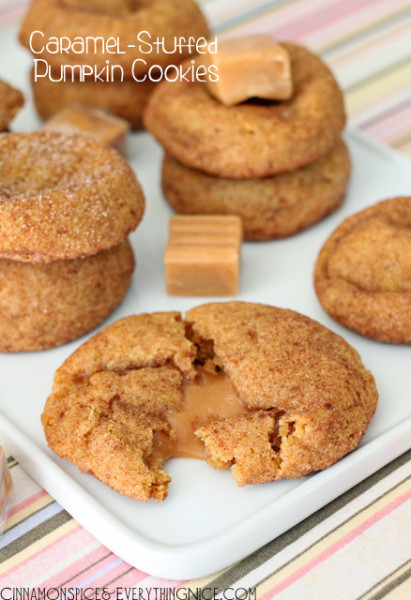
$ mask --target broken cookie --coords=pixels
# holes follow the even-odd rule
[[[231,467],[234,478],[240,486],[302,476],[328,467],[358,445],[376,408],[377,394],[373,377],[364,367],[358,354],[340,337],[313,320],[293,311],[244,302],[207,303],[189,311],[184,321],[178,312],[155,313],[128,317],[109,326],[80,347],[56,372],[52,394],[47,400],[42,419],[49,446],[57,453],[122,494],[142,501],[166,499],[170,479],[163,467],[168,458],[179,456],[204,457],[213,468],[222,469]]]

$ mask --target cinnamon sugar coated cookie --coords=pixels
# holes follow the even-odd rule
[[[345,124],[345,114],[342,94],[334,77],[322,60],[302,47],[291,44],[282,44],[290,53],[294,90],[291,98],[280,102],[254,100],[235,106],[225,106],[209,95],[205,83],[184,81],[164,82],[158,85],[148,101],[144,116],[145,127],[153,134],[169,154],[185,165],[220,177],[246,179],[270,176],[274,174],[299,168],[315,160],[330,150],[338,141]]]
[[[101,323],[122,301],[128,290],[134,268],[133,252],[127,239],[119,245],[90,257],[42,264],[31,264],[0,258],[0,352],[36,351],[58,346],[66,343],[83,335]]]
[[[95,254],[118,244],[137,227],[144,213],[144,197],[140,186],[133,171],[118,153],[86,136],[67,135],[45,131],[28,133],[0,134],[0,257],[34,263],[77,258]]]
[[[316,293],[325,311],[338,322],[363,335],[384,342],[399,344],[411,344],[411,197],[399,197],[380,202],[346,219],[330,237],[321,250],[315,268],[314,278]]]
[[[243,223],[245,240],[263,240],[286,237],[310,226],[338,208],[344,200],[351,169],[350,158],[345,144],[341,141],[329,153],[310,164],[294,171],[259,179],[237,180],[217,177],[186,167],[167,154],[164,159],[162,174],[162,186],[164,195],[169,203],[179,214],[228,214],[240,216]]]
[[[341,338],[318,323],[296,312],[263,305],[239,302],[205,304],[189,311],[184,321],[178,312],[145,314],[125,318],[109,326],[81,346],[56,372],[52,393],[46,402],[42,420],[49,448],[117,491],[138,500],[162,500],[167,496],[169,477],[162,465],[171,456],[197,455],[203,451],[210,465],[218,469],[232,468],[233,476],[240,486],[303,476],[331,465],[358,445],[376,408],[377,394],[373,377],[364,367],[357,352]],[[205,403],[211,403],[216,392],[222,403],[206,416],[200,410]],[[195,439],[201,448],[192,450]]]
[[[8,126],[17,113],[22,107],[24,103],[24,98],[21,92],[15,89],[5,82],[0,79],[0,131],[6,130]]]

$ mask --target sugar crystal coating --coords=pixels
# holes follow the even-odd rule
[[[49,262],[88,256],[117,245],[137,227],[144,213],[144,196],[134,173],[123,158],[115,151],[85,136],[59,134],[55,132],[39,131],[30,133],[0,134],[0,257],[29,262]]]

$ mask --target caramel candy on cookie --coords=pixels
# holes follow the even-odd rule
[[[165,255],[166,285],[168,294],[182,296],[233,296],[238,292],[240,253],[242,238],[242,225],[240,217],[232,215],[200,215],[192,216],[181,215],[172,217],[170,221],[168,246]]]
[[[215,81],[209,77],[206,82],[209,93],[225,105],[229,106],[237,104],[254,97],[272,100],[284,100],[291,97],[293,89],[290,60],[287,50],[275,42],[269,34],[255,34],[244,37],[240,37],[218,40],[217,53],[212,53],[214,42],[210,43],[208,47],[209,51],[205,56],[205,61],[208,66],[215,65],[218,70],[218,80]]]
[[[127,135],[129,131],[129,124],[125,120],[109,114],[101,110],[79,105],[72,105],[63,110],[51,118],[44,126],[45,129],[67,134],[88,134],[100,141],[117,150],[122,154],[126,154],[126,149]]]

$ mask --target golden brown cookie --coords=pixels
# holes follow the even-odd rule
[[[337,228],[324,245],[316,262],[314,280],[317,295],[324,309],[337,321],[349,328],[365,336],[384,342],[399,344],[411,344],[411,197],[401,197],[383,201],[348,218]]]
[[[15,89],[5,82],[0,79],[0,131],[6,130],[9,124],[16,115],[17,113],[22,107],[24,103],[24,98],[21,92]]]
[[[318,323],[296,312],[263,305],[239,302],[205,304],[189,311],[184,323],[176,312],[147,314],[125,318],[108,327],[80,347],[56,372],[52,394],[47,400],[42,419],[49,446],[57,453],[121,493],[143,501],[150,499],[163,500],[166,496],[169,477],[163,468],[164,458],[171,455],[168,446],[176,443],[177,426],[188,403],[187,392],[209,385],[213,378],[224,378],[222,390],[236,397],[237,408],[224,418],[215,414],[199,421],[190,421],[194,438],[203,440],[208,462],[217,469],[232,467],[233,476],[239,485],[267,482],[283,478],[296,478],[327,467],[355,448],[361,439],[376,407],[377,394],[373,377],[364,367],[357,352],[341,338]],[[240,402],[244,410],[237,410]],[[205,383],[196,380],[205,377]]]
[[[22,44],[36,53],[36,58],[45,59],[54,71],[60,71],[61,64],[75,64],[96,65],[97,72],[106,68],[108,59],[123,67],[125,79],[132,78],[132,70],[135,75],[146,73],[151,66],[157,64],[163,67],[171,63],[180,62],[194,52],[185,47],[173,54],[175,39],[182,37],[207,38],[209,34],[208,26],[197,4],[191,0],[139,0],[134,11],[126,16],[94,10],[67,6],[58,0],[33,0],[22,24],[19,39]],[[93,45],[89,52],[79,52],[79,46],[75,47],[76,53],[70,48],[63,52],[55,52],[55,46],[50,50],[47,45],[48,40],[54,37],[84,40],[119,40],[118,44],[111,43],[111,53],[101,51],[101,44],[97,43],[97,53]],[[164,38],[165,50],[153,45],[150,52],[149,44]],[[148,32],[142,34],[138,40],[137,36],[143,32]],[[33,34],[40,31],[43,35]]]
[[[142,217],[144,209],[144,197],[140,186],[133,171],[118,153],[86,136],[60,134],[55,132],[39,131],[30,133],[0,134],[0,257],[33,263],[78,258],[94,254],[118,244],[135,229]]]
[[[61,345],[79,337],[96,327],[120,304],[128,290],[134,268],[134,258],[130,243],[126,240],[119,245],[90,257],[82,259],[67,260],[44,264],[30,264],[0,258],[0,352],[16,352],[40,350]]]
[[[284,44],[290,53],[294,90],[293,96],[288,101],[250,101],[236,106],[226,107],[208,94],[205,83],[181,81],[173,82],[162,82],[151,95],[145,111],[144,120],[145,127],[158,139],[168,153],[185,165],[222,177],[246,179],[267,176],[299,168],[317,159],[331,149],[338,141],[345,123],[345,114],[342,94],[332,74],[320,58],[312,54],[305,48],[290,44]]]
[[[143,82],[137,82],[132,79],[123,81],[103,82],[88,81],[80,82],[72,81],[53,82],[47,77],[41,78],[34,82],[32,73],[32,86],[35,105],[38,113],[43,119],[47,119],[69,106],[77,103],[87,106],[95,107],[127,120],[135,131],[142,128],[142,116],[144,108],[149,96],[156,84],[148,79]]]
[[[189,214],[234,214],[242,217],[245,240],[265,240],[286,237],[310,226],[338,208],[344,200],[351,170],[350,157],[345,144],[341,141],[329,153],[306,166],[291,172],[284,173],[265,178],[245,180],[236,180],[216,177],[184,166],[169,155],[165,155],[162,173],[162,186],[164,195],[169,203],[178,213]]]

